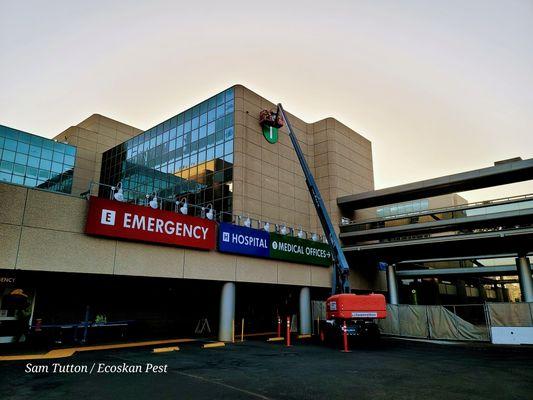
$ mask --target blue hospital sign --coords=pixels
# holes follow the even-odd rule
[[[223,252],[247,255],[258,257],[263,257],[268,258],[270,254],[270,234],[266,231],[239,226],[227,223],[220,223],[218,235],[218,251]]]

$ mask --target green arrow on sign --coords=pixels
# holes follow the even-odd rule
[[[277,142],[278,138],[278,128],[277,128],[270,126],[264,125],[263,128],[263,134],[265,138],[269,143],[273,144]]]

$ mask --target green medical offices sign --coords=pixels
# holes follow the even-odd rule
[[[270,233],[270,258],[275,259],[308,264],[327,266],[331,265],[331,251],[329,245],[324,243],[312,241],[291,236],[286,236],[275,233]]]
[[[278,138],[278,128],[277,128],[270,126],[265,125],[262,129],[263,130],[263,134],[265,138],[269,143],[274,144],[277,142]]]

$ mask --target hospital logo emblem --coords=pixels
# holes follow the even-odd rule
[[[101,220],[101,224],[106,225],[115,225],[115,220],[116,212],[112,210],[102,209]]]

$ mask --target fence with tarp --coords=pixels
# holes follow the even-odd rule
[[[491,327],[533,327],[533,304],[527,303],[488,303],[484,304],[464,305],[387,305],[387,318],[378,322],[381,333],[390,335],[430,339],[469,341],[491,341]]]
[[[383,334],[418,338],[448,340],[489,341],[490,338],[483,305],[428,306],[424,305],[389,305],[387,307],[387,318],[378,322],[380,330]],[[475,317],[470,322],[458,315],[457,310]],[[452,307],[455,312],[448,309]]]
[[[533,303],[487,303],[487,307],[489,318],[489,322],[492,327],[533,327]]]
[[[483,304],[439,305],[387,305],[387,318],[377,321],[382,334],[388,335],[428,339],[466,341],[491,341],[491,327],[533,327],[533,303],[487,303]],[[326,317],[325,301],[312,301],[313,333],[316,333],[317,324]]]

